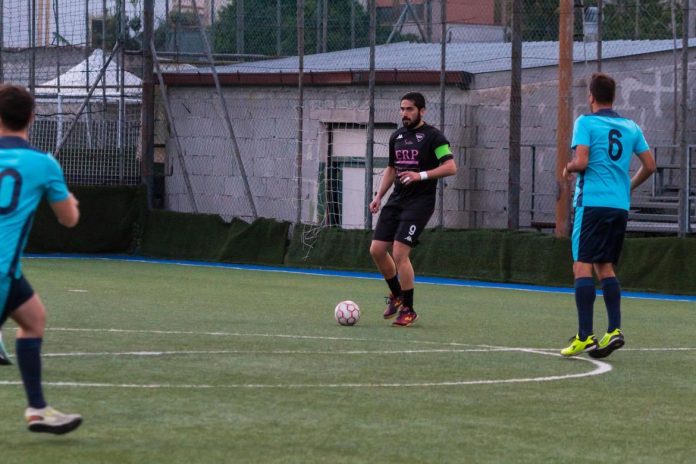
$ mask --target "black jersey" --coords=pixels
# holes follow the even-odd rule
[[[389,141],[389,165],[396,170],[396,177],[394,185],[394,190],[391,197],[395,198],[404,198],[423,195],[434,197],[437,189],[437,179],[432,179],[404,184],[399,179],[399,174],[406,171],[420,172],[436,168],[443,162],[453,157],[449,147],[449,143],[445,136],[437,129],[425,123],[416,129],[409,129],[404,126],[393,133]]]

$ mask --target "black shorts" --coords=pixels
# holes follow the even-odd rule
[[[628,211],[621,209],[605,207],[576,207],[572,238],[572,248],[573,260],[585,263],[610,263],[617,264],[622,249],[627,223]]]
[[[418,238],[428,223],[434,211],[435,199],[429,195],[425,197],[417,197],[405,200],[393,200],[390,198],[381,211],[373,236],[373,240],[388,242],[398,241],[414,248],[418,243]]]
[[[2,327],[9,315],[27,301],[34,295],[34,291],[28,281],[22,275],[17,279],[7,276],[0,277],[0,327]]]

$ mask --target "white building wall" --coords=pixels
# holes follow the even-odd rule
[[[452,228],[503,228],[507,226],[507,211],[509,119],[509,73],[476,75],[471,91],[452,86],[447,88],[445,134],[450,141],[459,169],[457,176],[445,180],[444,207],[444,226]],[[224,92],[259,216],[295,221],[297,185],[296,176],[297,99],[295,87],[226,87]],[[180,135],[200,212],[220,214],[227,218],[235,216],[249,219],[251,215],[214,88],[173,87],[170,92],[176,127]],[[555,207],[556,132],[558,104],[556,68],[525,70],[523,78],[521,224],[528,227],[532,221],[552,221]],[[306,87],[302,181],[302,220],[308,222],[317,222],[320,172],[327,152],[327,123],[367,123],[367,88],[362,86]],[[646,61],[633,59],[604,62],[604,70],[614,75],[618,84],[616,111],[641,123],[650,145],[664,145],[673,142],[673,100],[671,54],[665,54],[650,61],[657,66],[645,67]],[[398,101],[408,91],[418,90],[424,93],[428,102],[427,122],[439,127],[439,86],[399,86],[378,86],[376,98],[376,124],[399,124]],[[179,170],[175,169],[167,181],[167,206],[175,211],[191,211]],[[574,116],[587,112],[587,84],[593,69],[578,63],[575,70],[576,81],[573,90]],[[696,122],[690,118],[689,139],[695,141]],[[693,110],[695,95],[691,91],[689,105]],[[690,89],[694,88],[694,72],[691,68]],[[438,225],[437,211],[429,225]],[[537,152],[532,168],[532,146]],[[173,147],[170,139],[168,145],[170,153]],[[532,200],[535,214],[532,218]]]

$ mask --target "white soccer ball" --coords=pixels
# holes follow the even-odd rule
[[[360,310],[358,306],[355,302],[348,300],[339,303],[335,308],[335,320],[341,325],[346,326],[350,326],[355,325],[359,321],[360,317]]]

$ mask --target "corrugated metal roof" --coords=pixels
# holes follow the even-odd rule
[[[474,74],[509,70],[511,59],[511,43],[453,43],[447,45],[447,71],[463,71]],[[376,46],[376,69],[381,70],[425,71],[440,71],[440,44],[429,44],[403,42]],[[365,70],[369,69],[369,48],[360,48],[305,56],[304,63],[305,72]],[[644,40],[640,41],[621,40],[602,42],[602,59],[610,59],[672,50],[674,46],[673,40]],[[219,73],[298,73],[298,57],[285,58],[221,66],[216,67]],[[528,42],[523,44],[522,68],[532,68],[558,65],[558,42]],[[574,45],[574,61],[579,62],[594,60],[597,55],[596,42],[584,44],[577,41]],[[689,47],[696,47],[696,37],[689,40]],[[678,40],[676,46],[681,50],[681,40]],[[203,67],[197,72],[206,72],[207,68]]]

